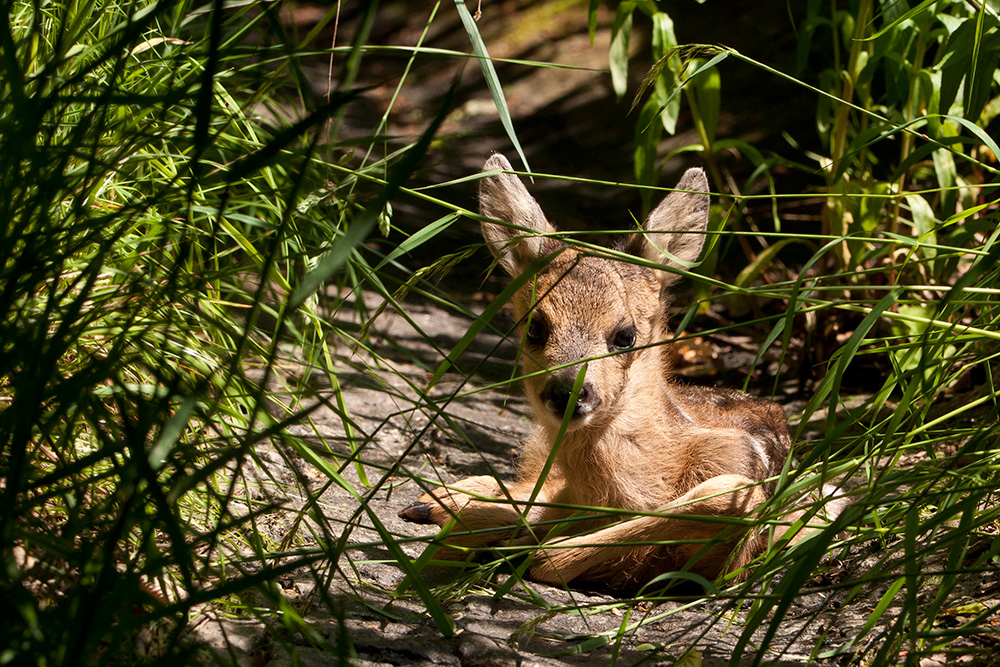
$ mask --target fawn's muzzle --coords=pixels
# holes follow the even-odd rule
[[[545,407],[560,418],[565,414],[572,396],[573,383],[565,381],[559,378],[552,378],[546,383],[539,396]],[[582,386],[576,403],[573,409],[573,418],[583,417],[594,411],[600,405],[601,401],[590,381],[585,381]]]

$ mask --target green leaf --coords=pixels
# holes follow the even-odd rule
[[[674,667],[701,667],[703,663],[702,656],[700,652],[694,648],[690,648],[674,663]]]
[[[173,447],[180,438],[190,419],[197,404],[197,398],[193,396],[188,396],[163,427],[160,436],[149,452],[148,457],[150,466],[153,471],[158,471]]]
[[[885,592],[862,627],[859,633],[854,638],[855,643],[865,636],[877,623],[893,601],[901,588],[905,584],[906,578],[900,577]]]
[[[886,294],[875,304],[868,309],[868,313],[852,334],[846,344],[834,354],[835,364],[818,385],[806,409],[806,414],[811,414],[832,395],[831,404],[828,412],[829,427],[832,433],[836,416],[835,406],[839,398],[840,384],[848,365],[855,356],[871,330],[882,316],[897,300],[903,291],[903,287],[896,287]],[[805,423],[800,423],[796,438],[805,426]]]
[[[618,99],[622,98],[627,91],[628,83],[628,69],[629,57],[628,48],[633,19],[633,12],[636,3],[630,0],[619,4],[617,8],[615,17],[612,27],[612,36],[609,51],[609,64],[613,88]]]
[[[927,200],[920,195],[911,194],[904,197],[909,206],[918,242],[934,245],[938,244],[935,232],[938,222],[934,212]],[[925,255],[931,257],[936,256],[936,249],[932,247],[926,247],[921,250]]]
[[[994,139],[975,123],[965,118],[947,115],[943,115],[940,117],[952,120],[966,128],[973,134],[995,155],[1000,156],[1000,147]],[[991,169],[995,174],[996,169]]]
[[[522,161],[526,171],[531,171],[529,164],[515,132],[509,110],[498,75],[474,19],[468,9],[464,0],[455,0],[459,15],[477,56],[493,101],[500,117],[501,123]]]
[[[761,252],[755,257],[754,261],[749,264],[738,274],[733,283],[736,287],[745,288],[755,279],[783,248],[793,243],[804,243],[808,245],[807,240],[791,237],[782,239],[768,247]]]
[[[932,158],[935,174],[940,190],[941,202],[939,207],[943,215],[955,210],[955,193],[952,189],[957,181],[957,168],[953,153],[945,149],[939,149],[932,152]]]
[[[460,214],[452,212],[427,225],[403,241],[386,256],[372,271],[377,274],[384,267],[403,255],[412,251],[421,245],[432,239],[460,218]]]
[[[701,68],[700,72],[692,81],[699,108],[698,110],[710,145],[714,143],[719,121],[721,105],[721,75],[716,67]]]
[[[714,67],[720,62],[724,60],[730,55],[731,51],[726,50],[718,53],[705,63],[700,66],[675,87],[665,102],[661,103],[660,111],[662,112],[684,88],[687,84],[703,73]],[[700,148],[697,150],[704,150],[704,148]]]
[[[372,508],[372,503],[365,501],[353,488],[349,481],[341,475],[333,464],[308,447],[300,447],[296,450],[303,458],[329,477],[358,501],[361,508],[367,515],[384,546],[391,554],[395,563],[400,567],[426,607],[429,614],[440,632],[447,637],[454,635],[456,630],[454,622],[433,596],[432,592],[413,562],[402,550],[397,539],[388,530]]]
[[[591,43],[593,45],[596,35],[598,24],[598,10],[601,5],[601,0],[589,0],[588,13],[588,32]]]
[[[654,90],[653,97],[659,109],[659,115],[664,130],[671,135],[675,133],[681,107],[679,98],[675,96],[671,97],[669,91],[673,89],[676,82],[675,67],[680,67],[680,59],[674,52],[678,45],[674,30],[674,24],[670,16],[664,12],[657,12],[652,15],[653,26],[652,43],[654,56],[658,61],[649,75],[656,77],[653,83]],[[642,120],[639,125],[646,126],[646,121]]]
[[[872,35],[866,38],[862,38],[861,41],[871,41],[876,39],[889,32],[904,22],[917,16],[925,11],[940,0],[925,0],[917,6],[904,13],[894,20]]]
[[[675,34],[673,19],[665,12],[659,11],[652,15],[653,28],[652,31],[652,43],[653,55],[656,60],[667,56],[679,46]]]

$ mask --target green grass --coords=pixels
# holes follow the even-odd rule
[[[382,545],[412,586],[411,596],[441,634],[455,632],[454,602],[471,592],[515,599],[549,617],[606,611],[549,603],[502,558],[435,588],[420,575],[430,555],[412,560],[414,537],[393,534],[375,500],[403,483],[391,498],[402,508],[420,483],[433,486],[450,471],[420,453],[435,429],[473,451],[475,434],[454,408],[463,398],[517,392],[515,377],[489,385],[458,379],[484,363],[472,343],[492,330],[500,298],[478,316],[448,293],[449,269],[486,256],[472,246],[416,270],[406,257],[477,214],[450,201],[448,186],[414,191],[407,181],[433,150],[451,100],[441,99],[413,138],[385,136],[391,106],[360,139],[340,137],[344,116],[366,91],[352,89],[368,52],[397,51],[409,64],[389,87],[395,100],[420,54],[368,43],[377,4],[336,47],[341,76],[328,99],[313,99],[305,66],[315,54],[314,36],[335,20],[335,8],[307,35],[296,35],[270,3],[42,5],[14,2],[0,36],[0,447],[1,665],[210,661],[187,631],[205,611],[271,619],[270,640],[291,650],[293,633],[346,660],[353,651],[348,631],[332,639],[319,636],[307,612],[325,606],[344,621],[339,604],[322,593],[297,607],[278,583],[284,575],[307,573],[320,592],[343,574],[364,599],[366,547]],[[636,103],[636,182],[646,186],[660,182],[660,142],[689,111],[700,143],[682,148],[708,164],[722,206],[714,207],[715,251],[691,277],[695,296],[671,322],[681,339],[730,331],[701,317],[712,304],[736,296],[756,306],[738,325],[758,342],[760,358],[815,367],[791,467],[760,523],[780,521],[780,507],[825,480],[844,480],[855,503],[837,522],[809,541],[764,555],[745,584],[719,580],[710,599],[684,599],[694,610],[721,603],[739,654],[763,658],[796,601],[819,592],[865,613],[851,636],[816,642],[811,656],[882,665],[984,643],[999,611],[990,596],[966,593],[970,582],[995,580],[1000,548],[996,391],[1000,295],[995,146],[997,21],[988,4],[922,3],[920,14],[863,0],[851,12],[812,2],[799,29],[803,71],[783,73],[725,47],[676,47],[671,19],[650,2],[619,5],[610,62],[619,94],[629,65],[623,42],[653,27],[656,65]],[[814,95],[822,152],[797,150],[812,139],[791,137],[787,155],[770,155],[718,132],[718,110],[726,98],[715,69],[737,60],[755,66],[763,82],[792,79]],[[642,628],[671,620],[675,591],[655,587],[608,604],[623,613],[618,629],[559,638],[569,652],[633,649]],[[434,53],[454,65],[476,56],[512,143],[519,145],[496,71],[483,59],[491,46],[467,20],[473,54]],[[418,298],[469,322],[469,334],[447,346],[411,314]],[[784,205],[817,195],[825,201],[816,234],[791,234],[781,228]],[[399,408],[376,423],[352,413],[351,394],[364,388],[391,398]],[[416,199],[440,212],[420,231],[398,229],[393,210]],[[747,269],[727,283],[714,276],[715,260],[733,244],[748,249]],[[416,340],[396,340],[382,330],[388,311],[415,324]],[[735,149],[755,166],[746,183],[733,179],[722,156]],[[769,229],[747,229],[744,212],[762,201],[775,213]],[[779,164],[809,184],[800,192],[782,192],[772,171]],[[400,422],[407,440],[394,460],[378,450]],[[650,655],[678,660],[688,647],[642,646]],[[880,375],[860,397],[850,389],[856,372]],[[826,39],[830,48],[810,54],[807,44]],[[351,500],[333,506],[324,488]],[[431,10],[421,42],[441,15]],[[392,246],[366,245],[381,233]]]

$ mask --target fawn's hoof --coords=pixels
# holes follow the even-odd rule
[[[431,507],[429,504],[417,501],[398,512],[398,517],[410,522],[421,524],[427,524],[432,523],[430,511]]]

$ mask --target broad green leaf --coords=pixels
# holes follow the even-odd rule
[[[658,62],[658,72],[655,76],[653,97],[660,109],[660,120],[665,131],[672,136],[675,132],[681,106],[679,97],[671,97],[669,91],[673,89],[676,83],[675,66],[680,67],[680,58],[673,52],[678,46],[674,30],[674,24],[670,16],[664,12],[657,12],[652,15],[653,25],[653,53]],[[645,126],[645,122],[639,124]]]
[[[940,210],[943,215],[955,210],[956,195],[952,189],[956,183],[958,173],[954,155],[951,151],[944,149],[939,149],[932,152],[932,158],[936,179],[941,190],[940,194],[941,198]]]
[[[665,102],[661,103],[660,111],[662,112],[684,88],[687,84],[703,73],[714,67],[720,62],[724,60],[730,55],[731,51],[727,50],[718,53],[705,63],[701,65],[674,88]],[[704,147],[697,149],[704,150]]]
[[[653,14],[652,19],[653,24],[652,39],[653,56],[657,60],[668,55],[678,47],[678,44],[675,33],[673,19],[665,12],[660,11]]]
[[[601,5],[601,0],[589,0],[588,11],[588,31],[591,44],[593,44],[595,39],[598,25],[598,10]]]
[[[609,64],[613,88],[619,100],[627,93],[629,55],[628,50],[635,6],[635,2],[628,0],[618,5],[612,28],[612,37],[609,49]]]
[[[720,117],[721,103],[721,77],[717,67],[700,68],[700,72],[693,80],[694,90],[698,100],[699,112],[710,146],[714,143]]]
[[[936,229],[938,222],[934,212],[927,200],[922,195],[907,195],[903,197],[909,206],[917,238],[921,243],[933,245],[937,245]],[[933,257],[937,254],[934,247],[926,247],[921,250],[927,257]]]

